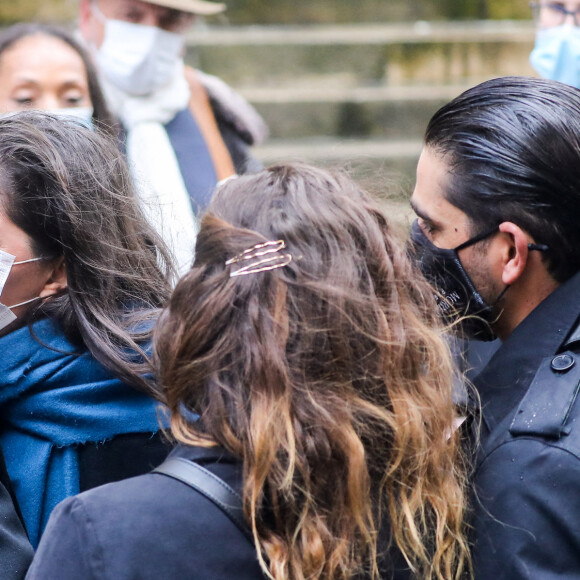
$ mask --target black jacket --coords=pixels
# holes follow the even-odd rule
[[[181,482],[156,472],[97,488],[64,501],[53,511],[28,576],[28,580],[209,580],[261,580],[265,578],[258,563],[254,547],[239,528],[215,505],[203,495]],[[177,446],[171,456],[183,457],[199,463],[240,492],[242,483],[241,464],[219,449]],[[381,578],[391,580],[410,580],[411,574],[400,553],[393,549],[381,555]],[[380,541],[381,545],[387,545],[387,539]]]
[[[182,483],[161,474],[152,473],[97,488],[62,502],[53,512],[27,578],[53,580],[184,580],[223,580],[235,578],[239,580],[263,580],[263,576],[253,547],[248,540],[223,512],[204,496]],[[241,484],[240,464],[225,456],[219,450],[180,446],[172,453],[199,462],[239,491]]]
[[[580,274],[577,274],[543,301],[512,333],[474,382],[481,398],[481,443],[476,462],[475,476],[473,555],[477,580],[531,580],[580,579],[580,402],[577,397],[580,383],[580,334],[578,327],[580,312]]]
[[[18,509],[6,468],[3,455],[0,449],[0,579],[5,580],[20,580],[24,577],[33,555],[33,550],[25,531],[21,516]]]

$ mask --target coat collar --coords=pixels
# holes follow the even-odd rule
[[[484,435],[486,430],[490,432],[519,402],[526,392],[542,359],[557,353],[566,342],[567,338],[575,333],[577,319],[580,315],[580,271],[552,293],[533,310],[519,325],[493,356],[483,371],[475,378],[474,383],[480,397]]]

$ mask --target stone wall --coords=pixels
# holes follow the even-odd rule
[[[0,23],[9,24],[20,21],[40,20],[47,22],[70,22],[75,18],[78,4],[75,0],[0,0]]]
[[[228,17],[230,22],[242,24],[256,23],[263,24],[367,22],[385,22],[442,19],[479,19],[530,18],[529,0],[302,0],[276,0],[274,9],[272,0],[225,0],[228,5]]]
[[[306,23],[383,22],[425,20],[489,18],[493,19],[512,18],[530,18],[528,0],[274,0],[222,0],[228,4],[228,12],[219,18],[223,23],[240,24],[302,24]],[[0,0],[0,23],[11,23],[21,20],[72,21],[75,17],[79,0]]]

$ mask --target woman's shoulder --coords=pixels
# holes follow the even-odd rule
[[[5,349],[11,349],[15,347],[28,351],[32,350],[37,351],[44,348],[65,353],[76,354],[81,353],[86,349],[74,344],[68,340],[65,334],[58,324],[49,318],[42,318],[32,323],[16,329],[0,337],[0,348]]]
[[[0,360],[0,386],[5,387],[9,385],[16,385],[19,393],[26,390],[29,386],[49,376],[54,369],[60,369],[62,365],[75,360],[87,350],[71,344],[64,335],[50,319],[42,319],[28,326],[24,326],[0,337],[0,349],[2,353]]]
[[[118,514],[121,509],[126,518],[139,517],[140,510],[147,506],[149,511],[164,514],[173,509],[180,510],[185,506],[195,506],[197,512],[206,512],[214,514],[214,509],[220,510],[202,494],[194,490],[185,484],[161,473],[153,472],[127,479],[93,489],[74,498],[85,510],[98,512],[104,515],[109,511],[113,514]],[[207,448],[179,445],[171,452],[170,457],[191,460],[203,466],[238,491],[241,489],[242,466],[236,459],[220,448]]]
[[[49,319],[45,318],[18,329],[0,338],[0,348],[3,353],[0,364],[0,385],[17,384],[19,393],[33,386],[45,384],[45,391],[65,385],[104,382],[112,382],[114,378],[111,372],[96,359],[84,345],[77,345],[68,340],[65,334],[56,323]]]
[[[248,579],[262,578],[254,548],[243,534],[220,509],[203,495],[181,482],[159,473],[150,473],[144,475],[96,488],[61,503],[53,513],[39,549],[37,568],[50,570],[50,561],[56,562],[55,547],[63,543],[84,553],[83,560],[98,563],[97,567],[106,570],[116,570],[114,577],[120,580],[127,577],[176,579],[191,576],[191,570],[198,570],[198,577],[222,579],[234,577]],[[220,478],[241,486],[240,465],[221,451],[179,446],[172,456],[196,460],[213,471],[219,466]],[[80,576],[61,574],[60,578],[79,578]],[[32,578],[49,578],[49,574],[32,576]],[[75,538],[76,546],[70,545],[69,537]],[[70,564],[73,569],[77,565],[73,560]]]

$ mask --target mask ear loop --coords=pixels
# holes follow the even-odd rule
[[[12,263],[12,266],[22,264],[38,261],[45,260],[49,259],[49,258],[42,256],[40,257],[30,258],[30,259],[18,261]]]
[[[494,226],[493,228],[485,231],[469,239],[465,242],[461,244],[454,248],[453,247],[454,251],[459,251],[465,248],[475,244],[484,239],[490,236],[498,231],[498,226]]]
[[[14,265],[18,265],[28,263],[45,260],[52,259],[45,256],[39,256],[41,257],[36,257],[24,260],[16,261],[11,264],[11,269]],[[7,308],[11,309],[28,304],[37,300],[41,300],[43,299],[39,296],[38,296],[11,306],[3,305]]]
[[[527,246],[529,251],[537,251],[544,252],[548,250],[549,248],[546,244],[541,244],[529,243]],[[492,306],[497,305],[504,296],[511,285],[506,285],[506,287],[501,291],[499,295],[493,303]]]
[[[497,226],[492,229],[486,230],[454,248],[455,251],[459,251],[476,243],[488,237],[497,231],[498,227]],[[545,244],[528,243],[527,247],[531,251],[537,251],[544,252],[549,250],[549,246]]]
[[[37,300],[41,300],[43,299],[39,296],[38,296],[11,306],[5,306],[10,309],[16,308],[27,304],[28,304]]]
[[[500,301],[504,296],[509,288],[510,288],[510,285],[506,285],[505,287],[500,293],[495,300],[492,305],[492,307],[495,307]]]

